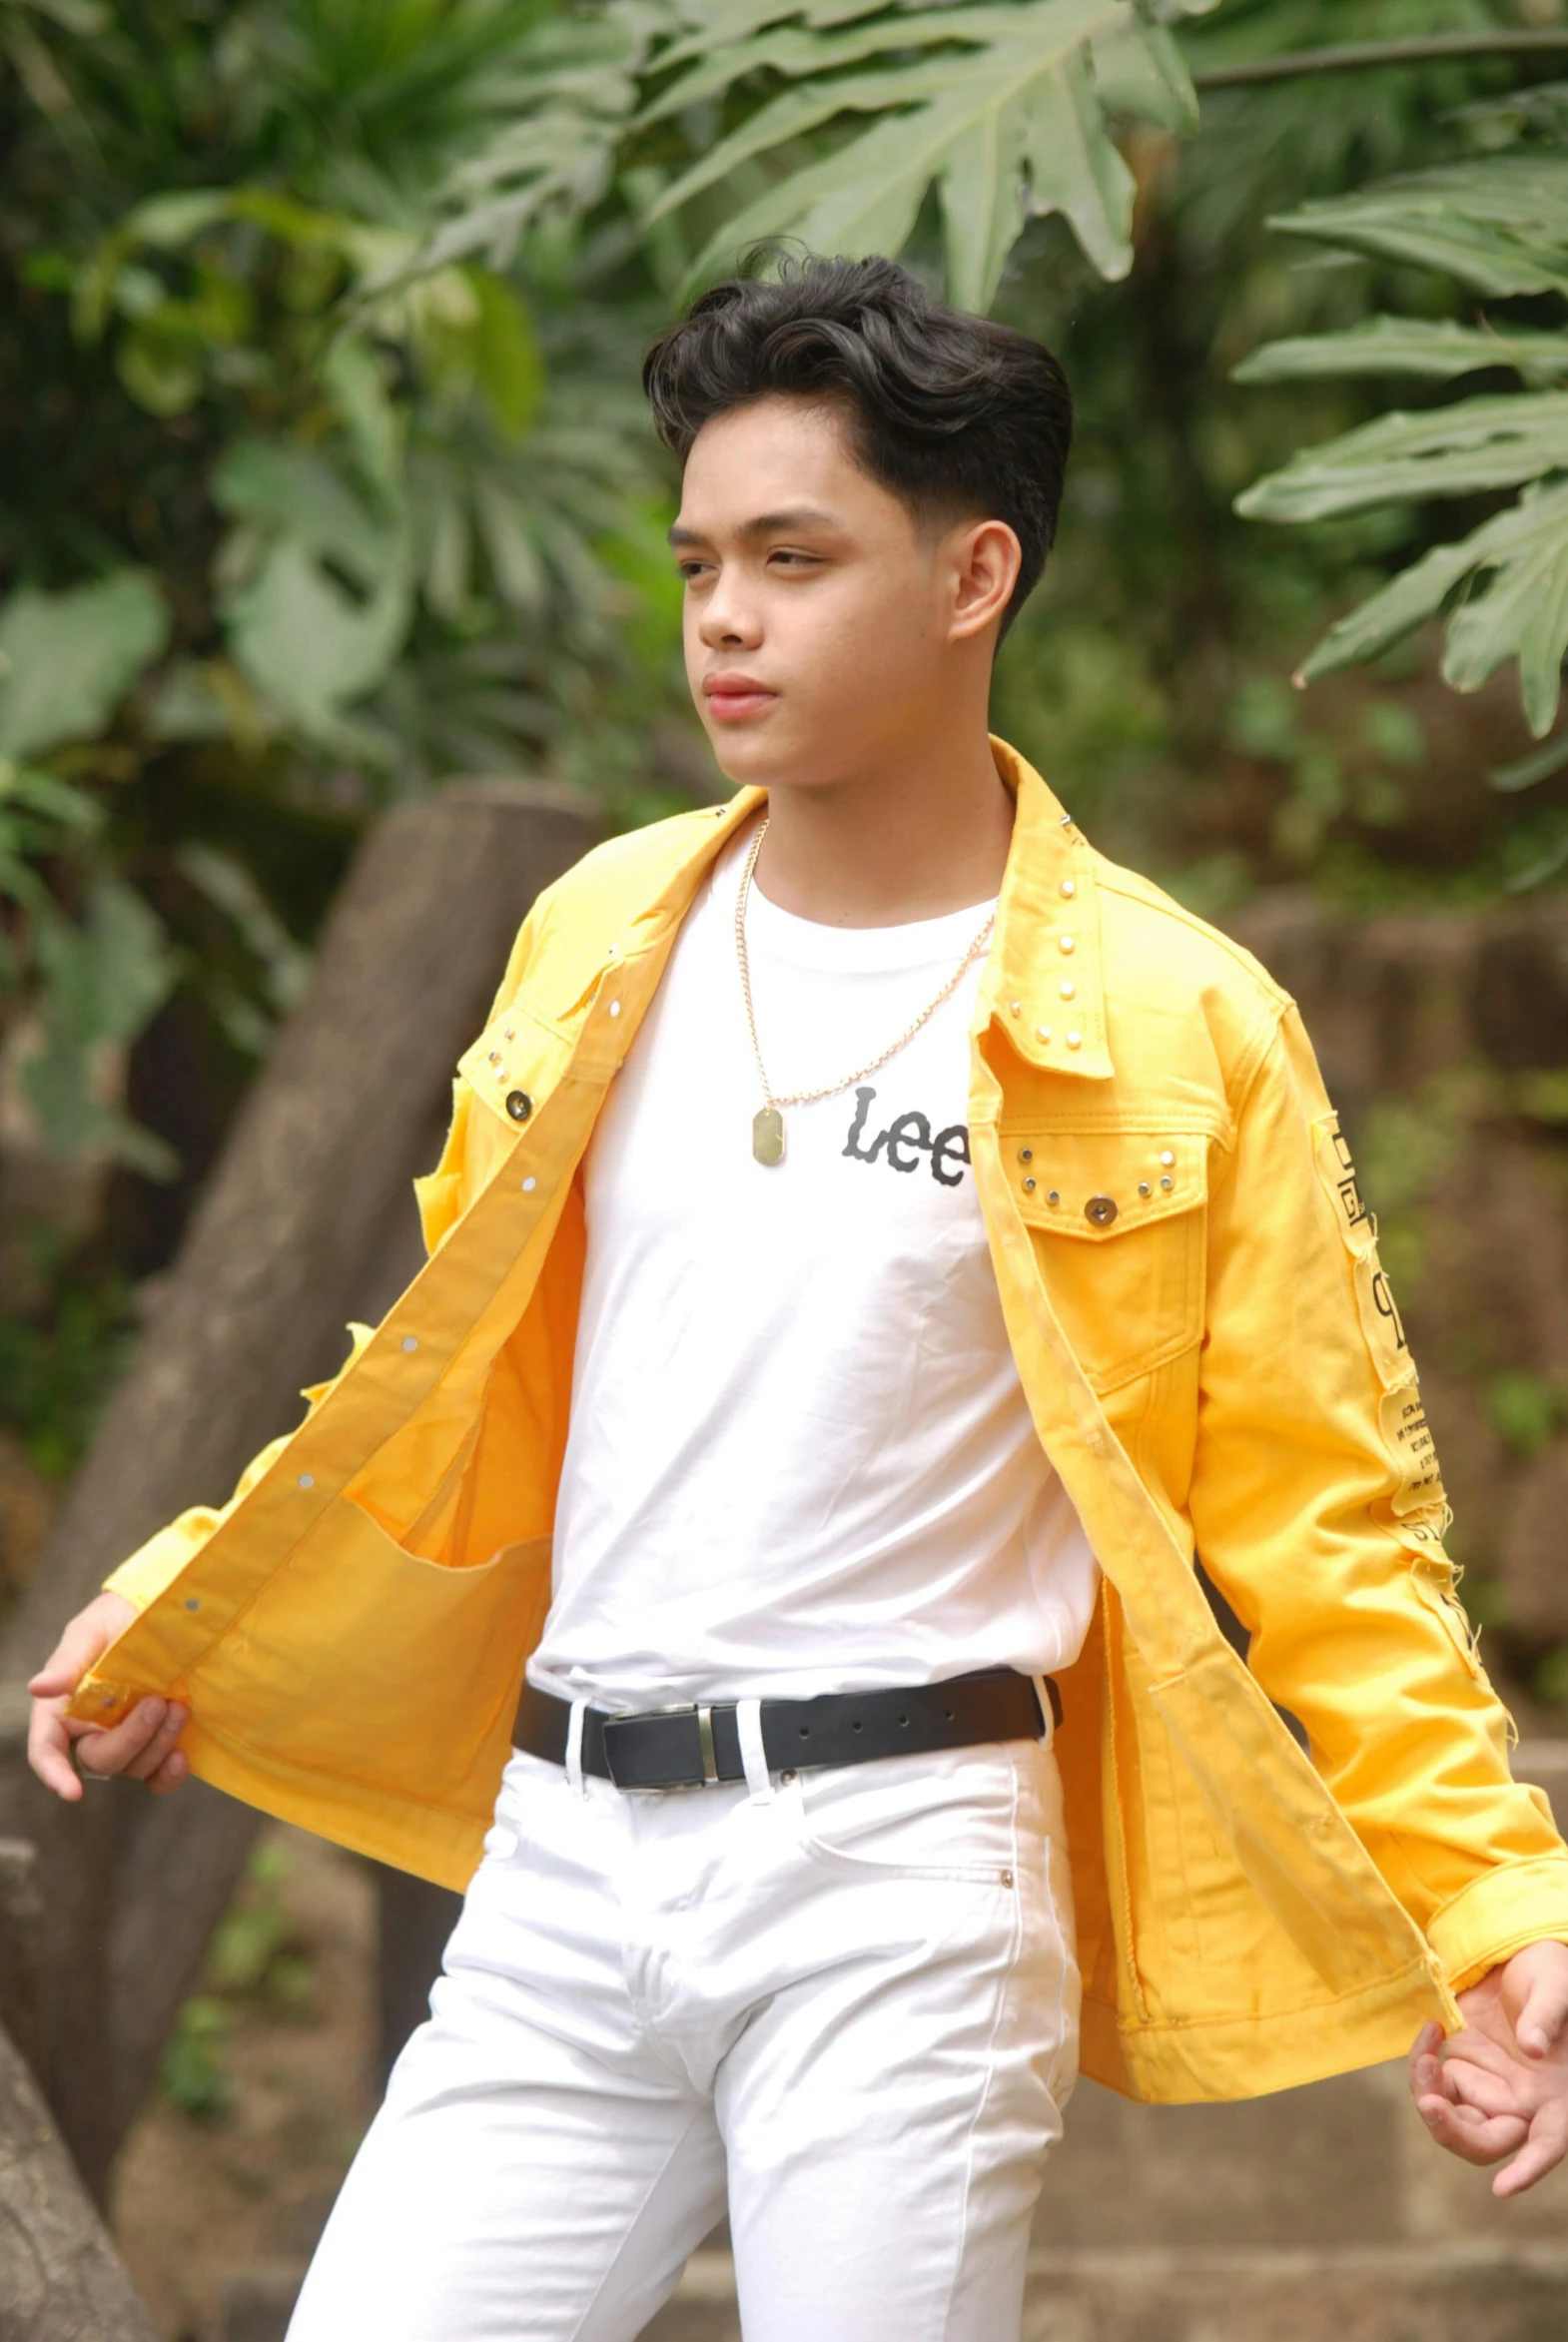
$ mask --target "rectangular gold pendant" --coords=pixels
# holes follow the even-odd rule
[[[785,1149],[783,1116],[777,1106],[769,1106],[759,1111],[754,1118],[752,1145],[755,1161],[765,1166],[775,1166],[783,1161]]]

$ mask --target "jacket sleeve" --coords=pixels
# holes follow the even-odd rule
[[[103,1587],[128,1597],[139,1612],[164,1591],[275,1462],[293,1435],[291,1431],[272,1440],[246,1465],[230,1497],[220,1506],[192,1506],[139,1547],[103,1581]],[[442,1153],[434,1171],[413,1181],[427,1254],[431,1253],[467,1204],[470,1183],[464,1172],[469,1109],[466,1085],[458,1078],[453,1085],[453,1110]],[[484,1022],[489,1022],[517,989],[548,912],[551,889],[544,889],[522,922]],[[351,1349],[335,1376],[304,1390],[310,1417],[372,1338],[373,1326],[350,1323]]]
[[[1207,1287],[1191,1512],[1200,1560],[1251,1636],[1247,1663],[1270,1698],[1301,1721],[1315,1766],[1396,1896],[1426,1934],[1456,1990],[1529,1942],[1568,1936],[1568,1854],[1542,1792],[1510,1779],[1511,1720],[1485,1675],[1442,1543],[1449,1517],[1403,1326],[1376,1253],[1375,1227],[1297,1011],[1289,1004],[1259,1054],[1236,1110],[1236,1144],[1210,1194]]]

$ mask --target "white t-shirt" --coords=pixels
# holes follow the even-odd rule
[[[1082,1648],[1097,1591],[1098,1563],[1035,1433],[1010,1349],[968,1153],[969,1026],[985,953],[911,1042],[857,1088],[785,1113],[786,1158],[774,1167],[753,1160],[751,1123],[761,1099],[735,960],[733,908],[749,832],[724,853],[684,922],[650,1009],[602,1109],[585,1162],[587,1246],[569,1425],[554,1530],[552,1606],[527,1675],[540,1688],[614,1707],[904,1685],[1004,1663],[1032,1673],[1067,1667]],[[774,1092],[814,1090],[878,1055],[940,990],[987,919],[987,904],[907,925],[849,931],[799,919],[769,902],[752,884],[746,928],[758,1032]]]

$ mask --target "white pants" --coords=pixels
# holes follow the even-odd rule
[[[1023,1741],[776,1777],[686,1792],[627,1792],[515,1751],[424,2019],[405,2045],[324,2231],[287,2342],[630,2342],[671,2293],[685,2258],[729,2207],[745,2342],[1007,2342],[1019,2332],[1028,2235],[1046,2158],[1076,2078],[1080,1984],[1057,1761],[1048,1742]]]

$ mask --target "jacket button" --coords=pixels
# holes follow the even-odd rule
[[[1086,1216],[1096,1225],[1106,1226],[1112,1223],[1118,1215],[1118,1204],[1110,1195],[1093,1195],[1085,1205]]]
[[[525,1122],[530,1116],[533,1110],[533,1102],[529,1094],[521,1090],[516,1090],[508,1094],[505,1101],[506,1112],[513,1121],[519,1123]]]

